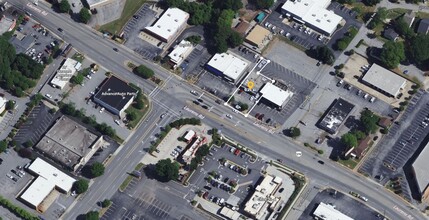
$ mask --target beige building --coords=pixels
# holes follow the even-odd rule
[[[104,143],[102,136],[99,136],[93,133],[84,127],[66,116],[61,116],[56,122],[34,148],[53,160],[70,170],[75,171],[80,168],[83,167],[94,154]]]
[[[245,41],[254,47],[253,49],[263,49],[269,42],[272,38],[272,35],[270,31],[266,29],[259,25],[256,25],[249,33],[245,39]]]

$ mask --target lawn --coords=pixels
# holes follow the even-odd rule
[[[422,19],[425,18],[429,18],[429,13],[423,12],[416,12],[416,16]]]
[[[351,158],[347,160],[341,160],[341,158],[338,162],[343,165],[351,169],[354,169],[358,163],[359,162],[355,160]]]
[[[362,22],[364,20],[364,16],[368,13],[371,13],[375,11],[375,7],[374,6],[372,7],[366,6],[361,2],[355,2],[350,6],[348,7],[354,9],[354,11],[356,11],[358,15],[358,20]]]
[[[149,101],[145,95],[143,93],[142,98],[143,102],[145,105],[145,106],[142,110],[138,109],[131,105],[130,106],[125,112],[127,113],[131,112],[135,112],[137,117],[136,118],[135,120],[129,122],[128,125],[129,128],[135,128],[143,117],[147,112],[149,108]]]
[[[409,10],[401,8],[397,8],[393,9],[387,10],[387,19],[395,19],[399,17],[400,16],[401,16],[409,11]]]
[[[120,18],[116,20],[101,26],[99,30],[103,32],[106,31],[112,34],[119,34],[122,28],[126,23],[139,8],[144,4],[146,0],[126,0],[126,2]]]
[[[73,59],[81,63],[83,63],[81,62],[85,59],[84,55],[83,55],[79,53],[75,53],[72,57],[72,59]]]

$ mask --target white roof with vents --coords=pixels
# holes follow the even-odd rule
[[[187,21],[189,17],[188,13],[177,8],[168,8],[164,13],[157,21],[153,26],[147,27],[146,28],[147,30],[160,37],[167,41],[180,30],[180,29]]]
[[[37,179],[31,184],[21,196],[21,198],[35,207],[37,207],[50,193],[50,192],[56,188],[60,189],[65,192],[69,192],[71,189],[73,184],[76,180],[61,171],[43,160],[38,158],[27,168],[34,174],[38,175]]]
[[[332,34],[336,30],[337,26],[341,21],[342,17],[329,10],[326,9],[329,5],[331,1],[329,0],[287,0],[282,7],[282,10],[286,11],[286,12],[291,14],[304,22],[312,25],[312,26],[316,27],[325,32]]]
[[[223,73],[223,75],[227,76],[227,77],[236,81],[241,75],[243,73],[250,63],[249,62],[245,60],[240,58],[234,54],[230,52],[226,52],[226,53],[219,54],[215,54],[212,58],[207,64],[208,65],[214,68]]]
[[[182,62],[188,55],[192,50],[193,49],[193,45],[189,41],[183,40],[174,48],[174,49],[169,55],[170,59],[173,63],[178,64]]]
[[[262,89],[259,91],[262,93],[262,97],[273,103],[278,106],[283,106],[286,100],[293,96],[293,94],[291,91],[287,91],[280,88],[271,83],[266,83]]]

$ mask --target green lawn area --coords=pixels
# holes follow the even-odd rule
[[[341,160],[341,158],[338,162],[343,165],[351,169],[354,169],[358,163],[359,162],[355,160],[351,158],[347,160]]]
[[[135,112],[137,116],[135,120],[131,121],[128,123],[128,127],[133,128],[135,128],[138,124],[142,118],[147,112],[149,108],[149,101],[145,95],[144,94],[142,99],[145,106],[144,108],[140,110],[131,105],[128,108],[125,112],[127,113],[131,112]]]
[[[122,193],[125,190],[128,185],[132,180],[134,177],[135,176],[128,175],[127,177],[121,185],[120,185],[119,189]],[[134,170],[140,171],[140,170],[144,165],[143,163],[139,163],[135,168]]]
[[[374,6],[372,7],[366,6],[361,2],[355,2],[348,8],[352,8],[357,12],[358,16],[358,20],[362,22],[364,17],[366,13],[374,12],[375,8]]]
[[[76,52],[72,57],[72,59],[73,59],[81,63],[83,63],[81,62],[85,59],[84,55],[81,54]]]
[[[101,31],[106,31],[112,34],[119,34],[119,32],[126,23],[132,16],[143,4],[147,0],[126,0],[126,2],[120,18],[116,20],[101,26],[99,29]]]
[[[397,8],[393,9],[387,10],[387,19],[395,19],[399,17],[400,16],[401,16],[409,11],[409,10],[401,8]]]
[[[429,18],[429,13],[423,12],[416,12],[416,16],[420,18]]]

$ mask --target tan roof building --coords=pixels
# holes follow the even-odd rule
[[[271,32],[268,30],[259,25],[256,25],[250,32],[247,36],[245,40],[245,41],[253,46],[257,47],[260,49],[261,49],[271,40],[272,36]]]

